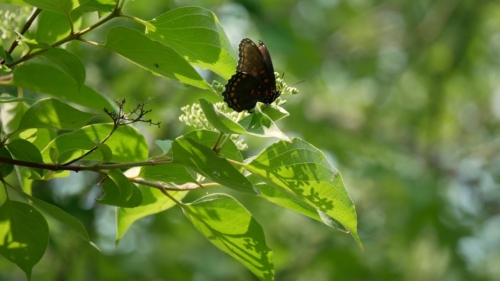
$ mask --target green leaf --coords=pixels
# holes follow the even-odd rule
[[[46,10],[44,10],[37,16],[37,21],[36,30],[31,32],[28,37],[33,38],[39,42],[52,43],[57,41],[69,35],[71,31],[70,24],[66,15]],[[82,22],[82,17],[83,13],[80,11],[72,11],[70,14],[75,31],[81,28]]]
[[[115,6],[115,0],[87,0],[89,1],[81,5],[78,9],[84,12],[95,12],[93,11],[102,12],[112,12]]]
[[[191,203],[184,206],[183,209],[185,214],[197,229],[212,243],[217,247],[239,261],[257,276],[261,280],[274,280],[274,269],[272,259],[272,251],[267,245],[262,227],[242,205],[233,198],[225,194],[210,194]]]
[[[281,139],[290,142],[290,139],[283,133],[280,130],[270,118],[266,115],[262,113],[259,106],[256,106],[253,113],[246,117],[242,119],[239,123],[250,135],[261,137],[273,137]]]
[[[21,132],[19,132],[19,138],[26,140],[30,142],[33,142],[36,137],[37,129],[33,128],[32,129],[28,129],[24,130]]]
[[[8,75],[12,73],[12,69],[7,66],[3,64],[0,64],[0,75],[3,76]],[[8,60],[6,60],[6,63],[10,63],[10,61]]]
[[[7,144],[7,148],[8,148],[10,152],[16,159],[36,163],[44,163],[40,152],[36,146],[30,142],[22,139],[16,139]],[[33,171],[36,172],[39,176],[43,176],[43,169],[39,168],[29,168]]]
[[[43,10],[47,10],[64,14],[67,14],[74,9],[78,7],[82,4],[88,1],[89,0],[56,0],[58,1],[50,0],[24,0],[24,2],[41,9]]]
[[[7,200],[7,196],[6,189],[4,188],[0,188],[0,206],[2,206]],[[1,167],[0,169],[1,171]]]
[[[107,41],[105,47],[117,53],[136,64],[144,68],[154,72],[169,79],[175,80],[187,85],[194,86],[203,89],[211,90],[211,86],[206,82],[190,64],[173,49],[149,38],[142,33],[133,29],[118,26],[110,29],[107,35]]]
[[[20,42],[26,44],[30,49],[31,50],[40,49],[44,50],[46,49],[50,49],[51,47],[50,45],[44,42],[38,42],[37,40],[33,39],[21,39]]]
[[[47,65],[30,63],[31,64],[24,64],[16,69],[14,73],[14,77],[13,81],[14,85],[34,91],[47,94],[62,100],[72,102],[92,109],[101,113],[103,108],[115,108],[115,104],[109,101],[104,97],[92,89],[85,85],[79,90],[77,83],[62,71],[55,67]]]
[[[229,134],[247,134],[260,137],[274,137],[288,141],[291,141],[285,134],[281,132],[271,119],[267,115],[263,114],[259,107],[257,106],[252,114],[243,118],[238,124],[217,109],[214,105],[205,99],[201,98],[199,101],[201,107],[208,121],[219,131]]]
[[[160,190],[144,186],[139,186],[139,190],[141,191],[143,200],[139,206],[134,208],[118,208],[117,215],[117,235],[115,244],[117,245],[131,225],[136,221],[144,217],[164,211],[173,207],[176,203],[162,193]],[[183,199],[188,192],[182,192],[168,191],[168,193],[176,199],[179,200]]]
[[[28,109],[28,106],[22,102],[16,103],[10,103],[2,104],[1,109],[2,107],[2,114],[0,119],[0,123],[3,131],[7,134],[11,134],[15,132],[18,128],[21,121],[22,117]],[[10,137],[11,139],[17,136],[15,134]]]
[[[200,106],[207,119],[214,127],[216,129],[221,132],[229,134],[246,134],[247,132],[241,125],[235,122],[217,109],[214,105],[202,97],[199,101]]]
[[[275,204],[297,212],[324,223],[331,227],[339,230],[347,233],[347,230],[342,225],[322,212],[316,209],[304,200],[303,198],[292,193],[287,190],[268,184],[264,182],[256,175],[251,175],[247,177],[260,192],[259,196]]]
[[[131,208],[136,207],[140,205],[142,201],[142,195],[140,191],[134,184],[130,182],[122,172],[118,170],[110,170],[107,175],[108,175],[108,179],[105,180],[102,186],[104,193],[103,197],[99,199],[96,199],[99,203],[104,204],[122,207],[127,207]]]
[[[56,206],[55,206],[37,198],[21,192],[19,193],[31,200],[34,206],[38,209],[46,213],[58,221],[66,225],[75,231],[81,238],[90,243],[94,246],[90,240],[90,238],[85,228],[81,222],[73,216],[67,213]]]
[[[266,115],[274,122],[275,122],[284,118],[288,117],[290,114],[283,108],[282,107],[272,104],[270,105],[263,106],[263,108],[261,108],[262,112]]]
[[[111,149],[105,144],[99,143],[95,143],[95,144],[98,148],[102,155],[102,160],[103,162],[107,162],[111,161],[113,155]]]
[[[213,131],[201,130],[196,130],[188,133],[183,137],[191,139],[209,148],[213,147],[219,137],[219,133]],[[221,157],[234,160],[238,162],[243,162],[243,157],[240,151],[231,139],[227,139],[222,146],[222,147],[218,154]]]
[[[12,5],[21,6],[27,6],[25,2],[21,0],[1,0],[0,2]]]
[[[101,141],[110,133],[113,128],[113,124],[96,124],[83,127],[82,129],[65,134],[60,135],[48,144],[42,151],[42,156],[45,162],[50,161],[49,152],[50,147],[57,148],[60,154],[59,163],[64,163],[72,159],[79,157],[96,146],[94,141]],[[128,126],[120,126],[105,143],[111,150],[113,154],[112,162],[124,162],[143,161],[147,160],[148,154],[148,150],[147,143],[143,135],[138,132],[135,128]],[[102,161],[102,153],[95,151],[83,159],[85,160],[91,160]]]
[[[292,143],[280,141],[270,146],[263,151],[250,163],[244,166],[247,170],[256,175],[260,176],[263,181],[277,188],[282,188],[301,198],[310,205],[336,220],[348,230],[362,248],[357,232],[357,221],[355,207],[345,188],[340,173],[328,163],[324,154],[319,150],[303,140],[297,139],[293,139]]]
[[[42,56],[49,59],[61,68],[69,77],[75,81],[79,90],[83,87],[86,77],[85,68],[81,60],[75,55],[63,49],[57,48],[52,48],[43,53]]]
[[[0,97],[0,103],[11,103],[22,102],[26,101],[29,102],[33,102],[33,100],[29,98],[10,97]]]
[[[32,142],[40,151],[46,147],[49,142],[53,140],[56,136],[55,130],[51,129],[38,128],[40,129],[35,129],[36,131],[35,139]]]
[[[3,45],[3,41],[1,37],[0,40],[0,57],[1,59],[5,59],[7,58],[5,50]]]
[[[49,155],[50,157],[51,163],[56,164],[60,164],[59,159],[59,151],[56,149],[58,148],[50,147],[49,151]]]
[[[172,48],[192,64],[202,68],[209,69],[227,80],[233,74],[237,63],[237,56],[216,16],[211,11],[198,7],[181,7],[170,11],[148,22],[146,33],[149,37],[166,45]]]
[[[140,172],[138,176],[146,180],[151,181],[158,181],[178,185],[188,183],[198,183],[188,171],[183,167],[178,165],[172,164],[166,165],[142,166]]]
[[[13,201],[8,201],[0,207],[0,254],[20,267],[26,274],[29,280],[31,277],[31,272],[34,265],[38,263],[45,251],[48,244],[49,235],[49,231],[47,223],[43,215],[31,206],[21,202]]]
[[[83,126],[89,122],[91,118],[96,115],[81,111],[55,99],[49,98],[47,99],[42,99],[29,108],[22,118],[19,126],[19,130],[30,128],[43,128],[66,129],[77,129]]]
[[[13,171],[14,165],[1,162],[0,163],[0,177],[5,177],[9,175]],[[7,149],[6,147],[0,147],[0,157],[11,159],[12,159],[12,157],[10,153]]]
[[[166,153],[170,151],[171,147],[173,141],[171,140],[155,140],[154,143],[159,147],[162,149],[163,153]]]
[[[18,179],[19,179],[19,184],[22,189],[23,192],[27,194],[31,194],[32,193],[32,189],[31,189],[33,181],[38,178],[38,174],[33,172],[29,169],[25,167],[19,166],[15,166],[15,167]]]
[[[235,168],[225,159],[217,156],[213,150],[189,138],[180,137],[175,140],[172,147],[173,157],[173,163],[178,164],[198,173],[211,180],[229,188],[242,192],[253,194],[255,194],[252,184]]]

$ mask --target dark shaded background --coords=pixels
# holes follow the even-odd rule
[[[179,5],[198,5],[214,11],[235,47],[243,37],[264,41],[271,53],[276,71],[286,73],[285,80],[290,84],[306,80],[295,86],[301,91],[299,95],[284,97],[288,102],[285,107],[292,115],[278,124],[287,135],[302,138],[323,150],[342,174],[348,190],[357,208],[360,234],[365,250],[361,251],[352,238],[309,219],[254,197],[233,193],[254,215],[265,229],[269,246],[273,249],[277,280],[500,280],[500,156],[499,127],[500,113],[500,3],[489,1],[370,1],[290,0],[268,1],[128,1],[124,11],[143,19],[151,19]],[[96,204],[94,200],[101,192],[92,175],[80,173],[71,178],[35,184],[34,194],[63,208],[84,222],[93,239],[106,255],[100,254],[63,226],[50,221],[51,237],[48,251],[34,270],[32,280],[257,280],[248,270],[205,240],[187,221],[178,208],[139,221],[128,232],[118,248],[114,248],[114,208]],[[183,86],[152,75],[116,55],[78,42],[67,45],[69,50],[83,57],[87,72],[87,84],[108,97],[142,101],[154,96],[152,119],[163,123],[160,129],[143,125],[138,127],[148,138],[153,154],[158,152],[152,143],[155,139],[172,139],[190,130],[179,123],[180,107],[203,97],[215,101],[222,100],[211,93]],[[24,273],[0,256],[0,280],[25,280]],[[270,144],[269,140],[249,138],[250,149],[244,153],[251,157]],[[103,42],[105,33],[113,22],[90,34],[89,39]],[[229,191],[222,188],[192,192],[185,201],[190,201],[208,192]],[[130,20],[120,19],[119,23],[142,29]],[[223,79],[205,72],[208,81]]]

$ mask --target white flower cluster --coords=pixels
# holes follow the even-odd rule
[[[23,8],[18,8],[10,10],[0,10],[0,38],[3,40],[9,39],[17,36],[15,32],[21,30],[21,22],[24,22],[31,12],[32,8],[28,7],[21,7]]]

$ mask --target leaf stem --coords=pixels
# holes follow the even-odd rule
[[[145,26],[149,26],[149,24],[145,21],[139,18],[131,16],[131,15],[124,14],[120,14],[119,16],[124,18],[128,18],[131,19],[136,22],[140,24]]]
[[[222,147],[222,145],[219,146],[219,144],[220,144],[223,137],[224,137],[225,133],[221,132],[220,131],[217,139],[213,147],[212,148],[213,151],[217,153],[219,153]]]

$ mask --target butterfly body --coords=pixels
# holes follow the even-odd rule
[[[266,104],[270,104],[276,100],[281,92],[276,90],[276,82],[274,74],[274,70],[269,52],[261,40],[258,46],[248,38],[244,38],[240,43],[239,48],[239,58],[236,73],[229,80],[225,87],[223,94],[224,100],[230,108],[238,112],[245,110],[251,112],[255,107],[257,102],[261,102]]]

